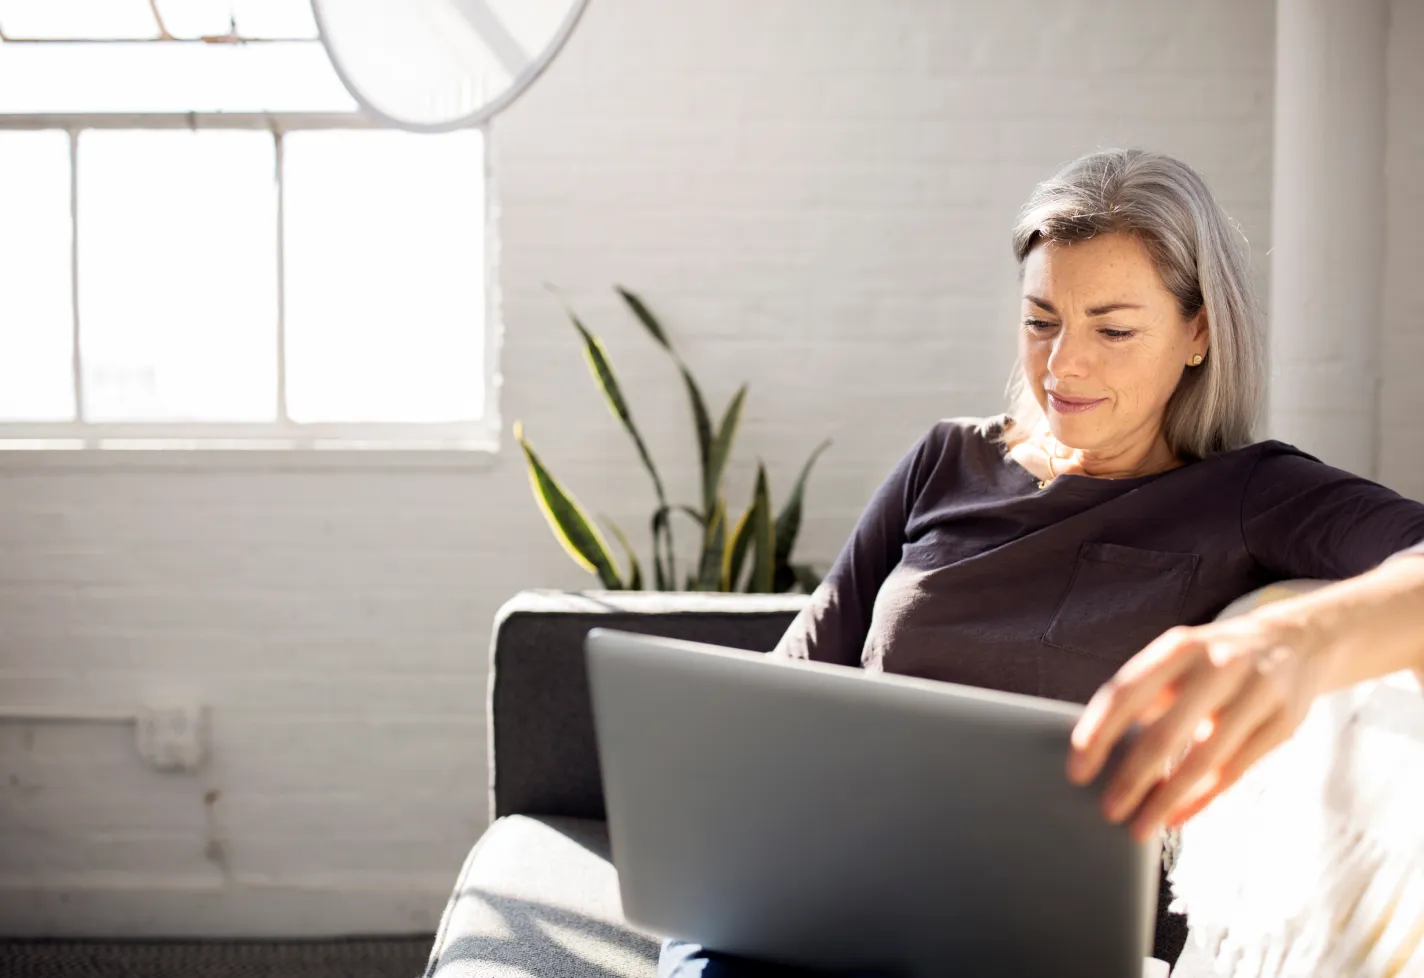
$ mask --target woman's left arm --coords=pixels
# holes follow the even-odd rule
[[[1135,656],[1091,700],[1073,734],[1068,769],[1070,779],[1084,784],[1096,777],[1116,743],[1136,723],[1142,731],[1103,793],[1103,812],[1114,822],[1130,818],[1133,835],[1145,839],[1165,824],[1180,824],[1202,809],[1263,756],[1292,735],[1317,697],[1360,681],[1414,668],[1424,685],[1424,506],[1378,485],[1295,453],[1265,458],[1243,496],[1242,536],[1255,561],[1282,578],[1344,579],[1319,590],[1265,606],[1245,616],[1200,626],[1173,628]]]

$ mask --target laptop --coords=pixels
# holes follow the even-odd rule
[[[1070,733],[1082,709],[1074,704],[655,637],[595,629],[587,638],[587,661],[612,852],[627,920],[649,931],[698,943],[718,951],[782,964],[832,970],[868,970],[912,977],[953,974],[985,978],[1139,978],[1151,949],[1159,874],[1157,842],[1140,844],[1100,815],[1097,799],[1112,764],[1093,786],[1074,787],[1064,773]]]

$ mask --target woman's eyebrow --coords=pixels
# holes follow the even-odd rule
[[[1144,308],[1141,304],[1125,302],[1112,302],[1087,309],[1086,314],[1090,317],[1102,316],[1119,310],[1132,309],[1140,310]],[[1024,299],[1052,314],[1057,314],[1056,308],[1046,300],[1030,294],[1025,294]]]

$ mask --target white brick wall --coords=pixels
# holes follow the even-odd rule
[[[1383,315],[1380,451],[1380,480],[1411,498],[1424,499],[1424,383],[1420,380],[1424,359],[1424,279],[1418,272],[1424,264],[1424,59],[1424,0],[1392,0],[1386,83],[1387,138],[1386,147],[1386,256]]]
[[[938,416],[999,410],[1016,304],[1007,233],[1023,196],[1059,163],[1098,146],[1139,144],[1179,154],[1201,168],[1250,235],[1259,264],[1268,249],[1272,3],[1261,0],[1185,4],[808,0],[596,0],[562,58],[493,131],[505,321],[504,419],[521,419],[559,477],[641,537],[651,495],[627,443],[592,391],[567,324],[540,283],[556,283],[607,343],[675,493],[691,498],[691,443],[683,396],[669,368],[608,291],[615,281],[644,292],[719,405],[743,379],[753,385],[733,482],[740,497],[756,457],[766,458],[779,493],[821,437],[836,439],[812,485],[802,555],[827,562],[865,499],[901,451]],[[519,587],[585,584],[540,524],[518,459],[507,452],[492,461],[410,466],[378,459],[348,467],[80,463],[11,457],[0,467],[0,703],[127,707],[173,689],[212,705],[215,754],[200,778],[146,771],[119,727],[0,724],[0,928],[8,931],[301,933],[432,929],[463,853],[485,824],[484,666],[489,625],[496,607]]]

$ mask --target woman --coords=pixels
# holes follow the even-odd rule
[[[1357,681],[1424,664],[1424,506],[1277,442],[1252,443],[1263,385],[1263,331],[1242,243],[1199,175],[1175,159],[1139,151],[1110,151],[1083,157],[1034,190],[1014,232],[1014,250],[1022,272],[1022,317],[1012,413],[986,421],[942,420],[903,459],[874,496],[828,576],[781,641],[779,654],[1088,703],[1073,736],[1066,776],[1086,785],[1132,723],[1145,728],[1103,793],[1103,814],[1141,838],[1188,819],[1294,731],[1315,697]],[[1293,578],[1337,579],[1336,584],[1222,624],[1212,620],[1232,599],[1272,581]],[[785,973],[668,941],[660,965],[661,976]],[[1157,956],[1174,959],[1182,944],[1166,948],[1160,932]]]

